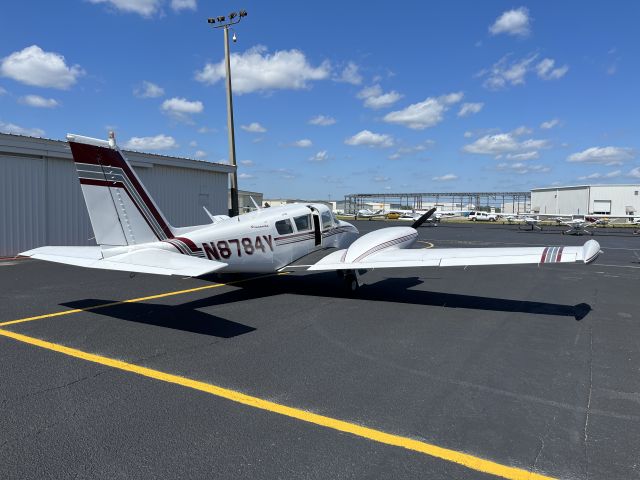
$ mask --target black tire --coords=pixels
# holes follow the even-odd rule
[[[344,286],[348,294],[354,294],[358,291],[359,287],[358,281],[355,274],[350,273],[344,275]]]

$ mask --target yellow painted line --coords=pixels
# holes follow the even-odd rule
[[[426,241],[418,241],[418,243],[421,243],[427,245],[427,246],[423,248],[428,249],[435,247],[434,243]],[[1,323],[0,325],[1,327]]]
[[[402,448],[461,465],[470,469],[508,479],[519,480],[554,480],[550,477],[521,469],[504,465],[468,454],[441,447],[421,441],[393,434],[341,420],[276,403],[222,387],[110,358],[86,352],[6,330],[0,329],[0,335],[8,338],[98,364],[203,392],[238,403],[338,431],[344,432],[379,443]]]
[[[0,327],[39,320],[49,318],[68,315],[88,311],[130,303],[134,303],[139,302],[172,296],[180,295],[232,285],[270,276],[272,275],[264,275],[225,283],[220,283],[187,289],[169,292],[131,299],[86,307],[81,309],[74,309],[57,312],[8,321],[0,323]]]

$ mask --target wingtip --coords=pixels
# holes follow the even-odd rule
[[[586,242],[583,247],[583,255],[584,263],[588,264],[594,261],[602,252],[599,243],[595,240],[591,239]]]

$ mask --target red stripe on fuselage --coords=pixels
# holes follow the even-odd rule
[[[169,226],[167,224],[127,163],[118,151],[110,148],[102,147],[74,142],[69,142],[73,157],[75,163],[85,163],[107,167],[111,166],[121,168],[148,209],[151,213],[166,236],[170,239],[174,237]]]

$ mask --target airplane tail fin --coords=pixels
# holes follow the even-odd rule
[[[67,135],[96,240],[99,245],[112,246],[124,246],[163,240],[174,237],[173,230],[147,191],[129,163],[116,145],[114,135],[110,132],[109,141],[100,140],[71,134]]]

